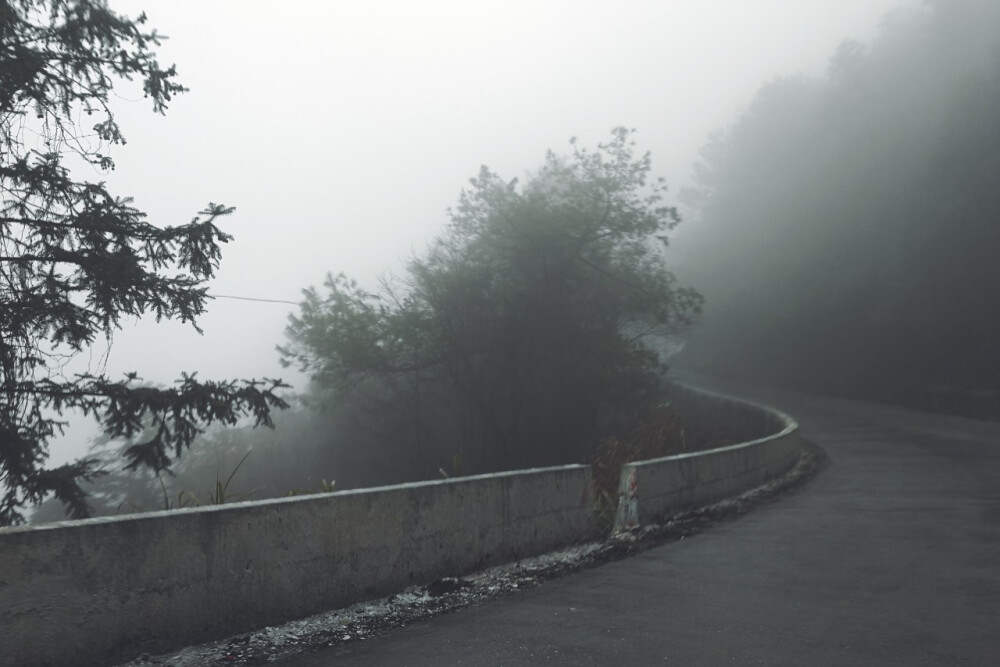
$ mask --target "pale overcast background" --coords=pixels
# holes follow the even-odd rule
[[[236,239],[224,248],[222,266],[210,289],[213,294],[298,301],[302,287],[321,283],[327,271],[343,271],[370,285],[380,273],[394,270],[445,226],[447,209],[483,163],[509,179],[540,167],[547,148],[566,153],[571,136],[592,147],[618,125],[636,128],[639,149],[652,151],[654,172],[666,177],[675,195],[688,181],[691,167],[710,132],[732,123],[763,82],[780,75],[822,76],[837,45],[845,39],[872,40],[887,10],[915,5],[921,0],[745,0],[401,1],[111,0],[112,9],[132,18],[145,11],[150,25],[169,38],[160,50],[162,64],[174,63],[190,92],[177,98],[164,118],[151,113],[148,103],[125,89],[114,107],[129,143],[115,152],[118,169],[104,177],[118,196],[131,196],[158,226],[184,224],[209,201],[237,206],[221,226]],[[128,322],[103,365],[96,350],[91,367],[115,375],[132,370],[149,380],[168,384],[184,370],[208,378],[282,377],[301,388],[303,379],[280,367],[275,350],[293,305],[218,298],[200,322],[205,335],[175,323]],[[78,426],[53,445],[53,464],[82,455],[93,428]]]

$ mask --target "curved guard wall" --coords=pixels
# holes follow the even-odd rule
[[[685,419],[722,428],[747,440],[728,447],[625,464],[620,475],[619,504],[614,530],[620,530],[651,522],[673,514],[713,503],[760,486],[788,471],[801,456],[797,423],[787,415],[763,406],[681,385],[673,387],[670,401]]]
[[[300,497],[0,530],[0,664],[23,666],[105,665],[287,621],[395,592],[409,586],[541,553],[596,536],[590,466],[572,465]],[[634,520],[644,520],[732,496],[784,472],[797,457],[797,432],[793,420],[765,408],[679,386],[672,399],[683,416],[725,427],[752,441],[717,450],[630,464],[622,472],[623,485],[634,480]]]

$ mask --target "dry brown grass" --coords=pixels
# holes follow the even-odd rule
[[[602,441],[591,458],[594,479],[596,507],[599,521],[610,524],[617,506],[620,469],[625,463],[711,449],[736,443],[736,439],[733,435],[720,430],[685,424],[678,412],[669,404],[662,404],[636,413],[629,421],[630,426],[619,436],[611,436]]]

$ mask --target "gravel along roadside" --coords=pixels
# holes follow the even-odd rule
[[[734,519],[765,503],[774,501],[800,487],[824,468],[828,461],[822,449],[812,443],[804,443],[803,452],[797,464],[783,476],[734,498],[665,519],[662,523],[646,525],[631,531],[612,535],[600,540],[494,567],[462,577],[444,577],[424,586],[413,586],[398,594],[323,613],[276,627],[270,627],[158,656],[145,655],[118,667],[203,667],[211,665],[263,665],[329,647],[380,636],[418,620],[480,604],[542,584],[546,581],[623,558],[665,543],[690,537],[717,523]]]

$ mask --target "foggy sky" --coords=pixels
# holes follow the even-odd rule
[[[764,81],[783,74],[820,75],[843,39],[871,40],[885,11],[919,0],[761,0],[533,1],[263,2],[247,0],[110,0],[113,9],[132,18],[146,10],[150,25],[170,38],[159,51],[162,64],[176,63],[180,81],[192,91],[175,99],[165,117],[155,116],[139,93],[125,87],[113,106],[129,144],[114,151],[115,173],[78,175],[108,182],[114,194],[135,197],[136,205],[160,226],[184,224],[209,201],[237,206],[221,226],[237,239],[223,248],[222,266],[209,291],[216,294],[298,301],[302,287],[321,283],[326,271],[344,271],[366,285],[424,246],[446,224],[446,211],[482,163],[509,179],[540,166],[547,148],[567,152],[570,136],[591,147],[619,124],[636,128],[639,148],[653,152],[654,173],[665,176],[675,195],[689,179],[689,171],[709,133],[732,122]],[[167,383],[186,370],[206,379],[271,376],[302,382],[278,363],[275,351],[292,305],[219,299],[200,321],[205,335],[175,323],[126,322],[104,364],[100,349],[80,362],[115,376],[132,369],[148,380]],[[52,465],[83,454],[87,432],[77,428],[53,448]]]

